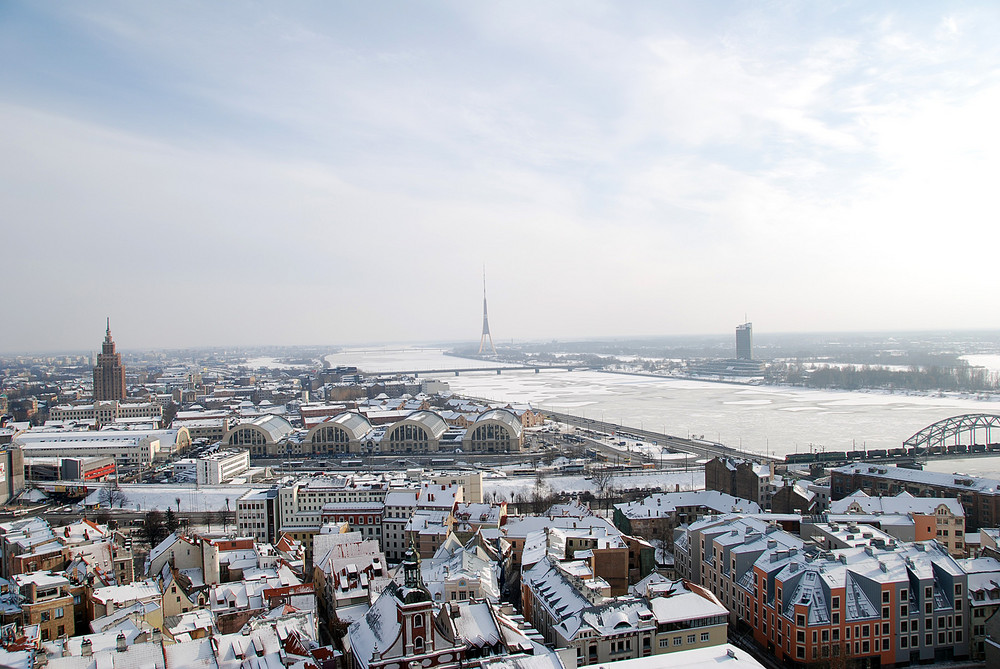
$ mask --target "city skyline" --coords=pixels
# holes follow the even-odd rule
[[[985,3],[846,3],[833,7],[809,5],[546,3],[361,6],[288,5],[279,10],[195,3],[183,9],[112,2],[57,7],[11,1],[2,10],[0,49],[11,66],[0,73],[0,199],[8,276],[23,278],[45,299],[21,302],[16,325],[0,336],[0,352],[90,350],[93,314],[111,314],[126,349],[408,341],[474,341],[480,330],[480,267],[489,263],[491,330],[497,341],[727,333],[746,311],[769,332],[996,330],[996,316],[983,307],[999,284],[987,260],[976,260],[969,240],[986,249],[1000,240],[989,195],[999,147],[991,116],[1000,92],[999,8]]]

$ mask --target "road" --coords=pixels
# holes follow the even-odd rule
[[[763,456],[759,454],[746,452],[718,443],[699,440],[694,440],[632,427],[624,427],[616,423],[611,423],[558,412],[546,411],[546,415],[560,422],[601,432],[610,433],[627,432],[638,437],[642,440],[651,443],[655,441],[657,445],[667,447],[670,451],[691,453],[697,456],[705,458],[712,458],[718,456],[742,458],[752,458],[758,461],[783,461],[783,459]]]

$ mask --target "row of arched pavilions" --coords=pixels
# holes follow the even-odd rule
[[[388,454],[469,452],[474,453],[501,453],[520,452],[524,444],[524,430],[520,419],[512,410],[494,409],[481,414],[468,428],[451,426],[435,411],[419,410],[394,423],[375,426],[362,414],[355,412],[343,412],[306,430],[295,428],[281,416],[267,415],[233,427],[222,439],[229,446],[248,448],[253,457],[279,457],[289,455]]]

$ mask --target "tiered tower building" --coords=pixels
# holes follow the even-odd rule
[[[125,398],[125,374],[120,355],[117,351],[110,330],[110,319],[108,319],[106,334],[93,374],[93,393],[95,401],[112,400],[121,400]]]

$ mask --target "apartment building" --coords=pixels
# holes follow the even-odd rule
[[[701,520],[689,528],[684,540],[675,546],[675,557],[688,552],[690,561],[677,561],[695,582],[713,591],[741,624],[751,628],[756,642],[780,659],[803,664],[856,660],[887,665],[959,659],[969,657],[967,574],[945,548],[935,542],[905,543],[873,536],[870,542],[832,551],[805,545],[801,539],[755,519],[728,517]]]
[[[100,425],[110,425],[120,420],[141,419],[148,419],[158,423],[162,420],[163,410],[162,405],[156,402],[121,402],[117,400],[105,400],[89,404],[73,405],[60,405],[52,408],[48,419],[55,421],[91,422]]]
[[[728,611],[716,598],[704,589],[681,582],[667,582],[627,596],[611,597],[610,586],[581,561],[558,562],[546,556],[522,574],[522,599],[524,615],[553,647],[574,649],[578,667],[682,651],[727,643]]]
[[[894,497],[885,496],[873,497],[860,490],[831,504],[830,513],[835,514],[908,515],[914,520],[914,541],[923,541],[933,539],[944,546],[954,557],[963,557],[968,553],[965,541],[965,510],[958,498],[931,497],[916,497],[904,490]]]
[[[417,507],[417,502],[420,492],[416,489],[400,489],[388,492],[385,498],[383,516],[382,539],[382,548],[388,561],[394,564],[401,561],[409,545],[407,540],[406,527]]]
[[[176,462],[173,466],[174,475],[183,474],[190,480],[194,480],[200,485],[219,485],[228,482],[246,472],[250,466],[250,455],[247,449],[231,449],[219,451],[194,458],[185,458]]]
[[[333,502],[325,504],[321,511],[321,523],[347,523],[351,531],[357,531],[366,539],[378,541],[381,546],[382,540],[383,517],[385,510],[385,504],[382,500],[373,502]]]
[[[963,569],[968,575],[968,598],[970,625],[970,656],[972,660],[981,661],[986,659],[987,634],[986,623],[992,619],[1000,608],[1000,560],[990,557],[979,557],[981,558],[958,560]]]
[[[714,490],[653,494],[641,500],[615,505],[614,524],[622,533],[662,541],[666,551],[672,550],[675,529],[711,514],[740,513],[758,514],[762,512],[761,506],[756,502]]]
[[[831,498],[834,502],[861,490],[872,497],[887,497],[906,492],[916,497],[957,498],[965,511],[965,531],[977,531],[981,528],[996,527],[1000,522],[1000,480],[961,475],[947,474],[881,465],[863,464],[854,464],[831,469]]]
[[[76,633],[74,618],[74,596],[70,593],[71,583],[65,575],[42,571],[14,575],[14,581],[23,599],[21,606],[23,625],[39,625],[40,640],[49,641],[65,636],[72,636]]]
[[[705,488],[709,491],[717,491],[743,499],[757,502],[761,508],[770,509],[772,496],[781,485],[780,477],[776,475],[774,464],[717,456],[705,464]]]

